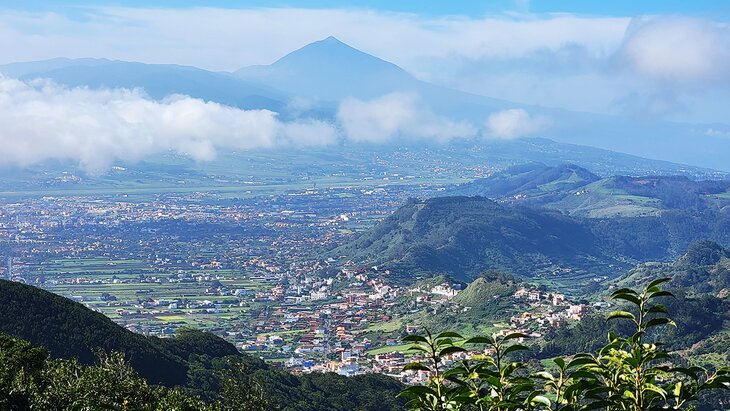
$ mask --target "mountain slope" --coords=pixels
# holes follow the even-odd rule
[[[350,242],[331,251],[329,256],[346,257],[365,264],[377,264],[391,271],[393,276],[404,282],[411,282],[423,276],[446,274],[461,280],[472,279],[485,270],[498,270],[533,279],[546,279],[573,289],[585,285],[598,276],[616,277],[636,262],[672,258],[685,250],[690,243],[706,237],[730,245],[730,217],[717,213],[670,210],[658,216],[627,218],[600,218],[590,219],[571,217],[556,211],[512,205],[502,205],[482,197],[443,197],[422,201],[412,200],[388,217]]]
[[[673,123],[658,120],[638,121],[631,117],[577,112],[554,108],[527,105],[459,91],[421,81],[412,76],[398,66],[358,50],[334,38],[330,37],[305,46],[287,55],[270,65],[246,67],[234,73],[241,78],[266,84],[284,90],[320,105],[320,111],[333,116],[340,100],[350,97],[366,100],[396,92],[418,95],[423,105],[430,108],[436,114],[481,125],[491,114],[512,109],[524,110],[530,116],[526,121],[536,121],[543,126],[533,134],[554,139],[566,143],[586,145],[648,157],[706,166],[730,171],[730,164],[717,153],[730,151],[730,139],[708,135],[705,128],[696,125]],[[484,130],[487,136],[491,130]]]
[[[156,99],[161,99],[174,94],[181,94],[189,96],[245,109],[268,109],[274,111],[281,111],[285,108],[286,94],[266,86],[242,80],[226,73],[215,73],[193,67],[91,59],[70,60],[65,58],[6,66],[0,66],[0,73],[15,74],[19,79],[29,80],[37,78],[46,78],[60,84],[72,87],[144,89],[147,94]]]
[[[678,176],[655,176],[637,177],[615,176],[586,185],[572,195],[567,195],[547,206],[575,214],[592,217],[658,215],[666,210],[716,211],[726,214],[730,209],[730,180],[718,181],[694,181]]]
[[[532,199],[544,195],[557,194],[567,191],[571,191],[598,180],[600,178],[586,169],[576,165],[566,164],[551,167],[540,163],[529,163],[524,165],[514,166],[504,171],[483,179],[478,179],[455,188],[452,193],[456,195],[477,195],[495,198],[513,196],[524,196]]]
[[[351,242],[332,251],[332,255],[345,255],[351,258],[382,263],[407,281],[413,276],[444,273],[459,279],[469,279],[486,270],[500,270],[526,277],[561,275],[563,268],[573,267],[577,274],[590,276],[589,272],[578,269],[590,267],[597,273],[615,275],[615,267],[622,264],[603,253],[590,229],[580,222],[555,212],[518,207],[506,207],[482,197],[444,197],[421,201],[411,201],[380,223]]]
[[[319,104],[333,116],[338,102],[349,97],[368,100],[392,93],[403,93],[415,95],[421,99],[423,104],[440,114],[461,119],[474,119],[483,120],[489,112],[506,108],[527,107],[524,105],[455,90],[421,81],[396,65],[356,49],[332,37],[309,44],[288,54],[270,65],[245,67],[235,72],[236,76],[251,81],[262,83],[313,100]]]
[[[277,148],[268,150],[229,152],[221,152],[214,162],[196,162],[183,156],[167,155],[155,157],[139,163],[117,163],[127,170],[97,176],[84,174],[83,170],[68,162],[48,162],[22,169],[0,168],[0,192],[13,192],[53,190],[59,195],[74,189],[123,190],[130,185],[136,189],[163,186],[168,189],[186,192],[192,187],[201,186],[208,190],[220,185],[221,175],[226,180],[256,180],[280,182],[305,171],[313,178],[324,176],[328,180],[335,174],[345,173],[342,179],[358,181],[365,176],[379,177],[380,172],[395,173],[426,177],[463,177],[472,174],[465,170],[480,170],[486,167],[504,168],[517,164],[539,161],[549,165],[576,163],[601,176],[624,174],[645,175],[649,174],[684,175],[694,179],[730,178],[730,174],[701,168],[648,159],[589,147],[560,143],[546,139],[526,138],[517,140],[457,141],[446,144],[429,144],[422,142],[399,146],[344,142],[340,144],[306,150]],[[78,181],[59,183],[52,178],[64,172],[83,177]],[[433,163],[444,164],[444,171],[437,176],[433,173]],[[393,159],[386,164],[382,164],[381,158]],[[374,162],[383,165],[373,169]],[[475,191],[472,195],[485,195]],[[463,193],[449,192],[455,196]],[[179,183],[184,175],[184,184]]]
[[[0,65],[0,73],[6,76],[17,78],[28,76],[36,76],[40,73],[50,72],[49,71],[71,67],[97,66],[110,64],[113,61],[106,59],[82,58],[75,59],[65,58],[55,58],[46,60],[25,62],[20,62]]]
[[[408,93],[419,97],[418,104],[437,115],[468,122],[482,129],[481,134],[488,137],[495,133],[489,126],[481,127],[492,114],[513,109],[523,110],[526,121],[542,125],[529,135],[549,138],[565,143],[585,145],[646,157],[730,171],[730,164],[722,153],[730,152],[730,139],[706,131],[711,130],[730,131],[730,126],[720,124],[708,126],[674,123],[658,120],[637,120],[631,117],[576,112],[555,108],[532,106],[463,92],[418,80],[396,65],[355,49],[332,37],[298,49],[270,65],[244,68],[234,74],[210,72],[194,68],[170,65],[153,65],[95,59],[69,61],[62,59],[0,66],[0,72],[27,78],[45,77],[70,86],[144,88],[152,97],[159,98],[172,94],[182,94],[243,108],[263,108],[280,112],[285,119],[303,115],[332,120],[336,117],[339,102],[346,97],[370,99],[394,92]],[[289,96],[302,97],[289,105]],[[576,163],[580,157],[565,159]]]
[[[102,314],[92,311],[80,304],[46,291],[22,284],[0,280],[0,332],[23,339],[46,348],[56,357],[67,358],[77,357],[82,363],[94,363],[96,350],[123,352],[137,371],[151,382],[169,385],[182,385],[186,382],[187,359],[190,354],[204,354],[214,357],[239,354],[234,346],[211,334],[191,332],[172,339],[162,339],[135,334],[119,326]]]
[[[31,286],[0,280],[0,346],[4,343],[24,347],[25,343],[11,340],[5,336],[21,339],[48,350],[56,358],[78,358],[82,363],[91,364],[95,359],[94,351],[100,349],[108,352],[121,352],[135,370],[150,383],[171,386],[182,386],[184,392],[196,395],[209,402],[226,395],[248,395],[253,382],[256,391],[261,390],[273,409],[297,411],[342,410],[360,409],[370,411],[402,410],[404,401],[395,396],[403,387],[398,381],[382,374],[359,375],[350,378],[332,373],[316,373],[299,376],[280,370],[273,369],[257,358],[238,352],[233,345],[211,334],[191,330],[187,330],[170,339],[161,339],[135,334],[117,325],[103,315],[65,298]],[[80,395],[68,391],[79,386],[71,384],[64,392],[69,395]],[[32,349],[40,357],[45,357],[42,350]],[[231,392],[223,387],[232,383]],[[231,401],[246,399],[234,397]],[[185,409],[199,409],[191,406]]]
[[[684,255],[673,262],[667,263],[648,263],[639,265],[618,282],[623,286],[632,286],[646,280],[664,277],[669,277],[673,278],[672,286],[697,294],[709,293],[722,298],[730,298],[730,249],[726,249],[714,242],[705,240],[692,244]]]
[[[405,91],[414,91],[420,86],[419,82],[398,66],[360,51],[345,44],[333,37],[328,38],[310,44],[290,53],[268,66],[255,66],[243,68],[233,73],[240,78],[263,83],[302,96],[319,100],[336,102],[346,97],[371,98],[378,97],[396,90]]]

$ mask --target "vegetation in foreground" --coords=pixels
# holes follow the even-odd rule
[[[612,294],[613,298],[625,302],[630,308],[610,313],[608,320],[623,319],[633,324],[633,333],[625,338],[613,331],[608,334],[608,343],[593,353],[579,353],[567,358],[553,358],[553,370],[530,372],[526,363],[511,360],[512,354],[529,348],[516,342],[526,336],[519,333],[488,337],[477,337],[466,339],[454,332],[445,332],[438,335],[410,335],[404,340],[414,344],[410,349],[423,359],[408,364],[405,369],[429,374],[428,385],[408,387],[399,395],[410,399],[408,404],[412,410],[471,410],[488,411],[534,410],[575,411],[579,410],[636,411],[663,410],[727,410],[726,398],[718,394],[711,399],[705,394],[711,390],[730,390],[730,367],[710,370],[694,366],[683,366],[664,349],[655,332],[661,328],[675,326],[665,306],[655,301],[659,298],[672,296],[669,292],[661,289],[660,285],[669,279],[660,279],[652,282],[640,293],[628,288],[619,289]],[[489,354],[452,362],[454,354],[467,352],[467,348],[474,347],[486,348]]]
[[[227,357],[211,371],[201,368],[188,377],[197,379],[198,390],[188,387],[168,387],[151,384],[137,373],[121,353],[107,354],[100,352],[95,365],[85,365],[74,359],[53,359],[46,350],[32,345],[26,341],[0,334],[0,410],[58,410],[195,411],[332,410],[394,410],[403,408],[403,401],[395,397],[401,385],[388,377],[374,374],[348,378],[331,373],[300,376],[273,370],[253,370],[239,357]]]
[[[377,373],[349,378],[332,373],[297,375],[273,368],[257,358],[238,352],[232,344],[214,335],[194,330],[182,330],[173,338],[162,339],[135,334],[119,326],[106,317],[75,302],[31,286],[0,280],[0,410],[106,410],[110,409],[129,410],[281,410],[285,411],[350,410],[386,411],[402,409],[404,401],[395,396],[404,387],[392,378]]]
[[[194,353],[198,344],[206,345],[207,338],[184,337],[180,342],[189,345],[187,385],[170,387],[153,384],[139,374],[121,353],[97,351],[95,364],[84,364],[75,359],[52,358],[49,352],[26,341],[0,334],[0,410],[96,410],[100,409],[139,410],[388,410],[403,409],[405,400],[412,410],[476,410],[483,411],[540,410],[563,411],[594,410],[620,411],[681,410],[727,410],[730,387],[730,368],[707,369],[688,365],[681,359],[670,355],[661,340],[667,337],[666,328],[675,326],[662,302],[672,295],[661,289],[663,279],[651,282],[640,294],[626,287],[613,293],[613,298],[627,304],[628,308],[611,313],[607,319],[624,321],[620,330],[632,329],[628,336],[611,331],[607,344],[591,353],[582,353],[551,359],[551,365],[541,370],[518,360],[527,347],[519,343],[525,335],[516,333],[501,336],[465,338],[453,332],[422,336],[412,335],[405,338],[419,360],[409,364],[405,369],[428,374],[428,384],[404,388],[398,396],[399,384],[388,377],[374,374],[348,378],[332,374],[293,375],[270,369],[242,355],[212,356]],[[453,357],[472,347],[483,349],[485,354],[458,361]]]

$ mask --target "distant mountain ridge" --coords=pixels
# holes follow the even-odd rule
[[[307,45],[286,55],[270,65],[246,67],[233,72],[238,78],[270,85],[282,90],[287,90],[293,94],[310,98],[320,101],[335,103],[346,97],[373,98],[398,90],[403,91],[415,91],[420,85],[418,80],[396,65],[358,50],[331,36],[325,39]]]
[[[20,79],[29,80],[40,77],[50,79],[58,83],[71,87],[88,87],[93,89],[116,88],[134,89],[141,88],[152,98],[161,99],[174,94],[181,94],[244,109],[268,109],[274,111],[283,111],[288,98],[287,94],[264,85],[252,83],[235,77],[227,73],[216,73],[192,67],[166,64],[149,64],[101,59],[56,59],[47,61],[34,63],[25,63],[0,67],[0,73],[14,73]]]
[[[730,180],[694,181],[682,176],[616,176],[601,178],[581,167],[570,164],[549,166],[539,163],[531,163],[510,168],[486,178],[475,180],[453,188],[449,193],[455,195],[479,195],[497,199],[503,202],[551,208],[573,215],[596,218],[658,215],[667,210],[714,210],[723,213],[730,213]]]
[[[243,108],[262,108],[280,112],[283,118],[293,118],[301,115],[323,119],[334,119],[340,99],[351,97],[368,100],[386,94],[402,92],[416,94],[424,106],[433,110],[435,114],[481,126],[491,114],[511,109],[525,110],[531,118],[546,118],[550,125],[531,134],[566,143],[585,145],[646,157],[730,171],[730,164],[718,153],[730,152],[730,139],[708,133],[709,129],[724,129],[725,125],[708,126],[673,123],[656,120],[639,121],[629,117],[576,112],[555,108],[532,106],[459,91],[420,81],[398,66],[358,50],[330,37],[292,52],[270,65],[244,68],[234,73],[215,73],[189,67],[170,65],[152,65],[96,59],[67,60],[61,59],[0,66],[0,73],[25,78],[45,77],[70,86],[143,88],[155,98],[169,94],[182,94]],[[289,104],[295,96],[299,104]]]
[[[18,78],[22,78],[28,76],[40,75],[49,71],[72,67],[98,66],[110,64],[114,61],[107,59],[85,58],[78,58],[74,59],[68,58],[61,57],[46,60],[11,63],[4,65],[0,65],[0,71],[3,75]]]

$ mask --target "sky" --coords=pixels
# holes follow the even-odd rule
[[[730,116],[730,110],[715,102],[730,98],[730,2],[657,0],[631,1],[542,0],[452,1],[429,0],[377,1],[302,0],[298,1],[178,1],[4,0],[0,2],[0,64],[60,57],[98,57],[154,63],[173,63],[229,72],[248,65],[271,63],[283,55],[310,42],[332,35],[355,47],[399,65],[423,80],[483,95],[530,104],[601,113],[655,116],[671,120],[704,123],[722,122]]]
[[[728,125],[730,121],[730,1],[647,0],[633,1],[537,0],[453,1],[434,0],[370,1],[359,0],[237,1],[148,0],[142,1],[42,0],[0,1],[0,64],[63,57],[93,57],[145,62],[189,65],[216,71],[232,71],[245,66],[270,63],[305,44],[333,35],[347,44],[397,64],[423,80],[469,92],[521,103],[590,112],[694,123]],[[281,130],[320,125],[282,125],[262,116],[267,128],[265,144],[281,138]],[[487,120],[493,127],[504,129],[505,120],[520,118],[524,114],[511,112]],[[346,104],[344,114],[370,109],[352,100]],[[103,102],[143,98],[125,95],[121,97],[98,96]],[[33,92],[6,81],[6,89],[21,90],[26,97]],[[154,110],[181,109],[180,104],[167,102]],[[393,96],[384,96],[377,104],[393,104]],[[213,116],[220,115],[217,107],[202,107]],[[461,124],[451,124],[456,130],[467,131]],[[74,99],[71,91],[63,91],[65,98]]]
[[[128,7],[154,7],[175,8],[198,7],[203,6],[221,8],[306,8],[319,9],[347,7],[385,11],[413,13],[433,16],[456,15],[478,17],[488,13],[511,12],[556,13],[568,13],[594,15],[630,16],[642,14],[670,14],[727,16],[730,10],[727,0],[640,0],[623,0],[601,1],[579,0],[507,0],[471,1],[455,0],[451,1],[433,0],[378,0],[374,1],[352,0],[344,2],[340,0],[270,0],[266,1],[258,0],[233,1],[215,0],[203,2],[191,0],[144,0],[122,1],[74,0],[37,0],[11,1],[3,0],[0,5],[18,10],[47,11],[75,7],[121,6]]]

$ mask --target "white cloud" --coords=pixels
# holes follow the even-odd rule
[[[722,129],[715,128],[711,127],[710,127],[705,130],[704,134],[708,136],[715,137],[730,137],[730,128]]]
[[[635,18],[622,35],[622,40],[602,54],[580,45],[567,45],[562,49],[548,49],[526,54],[521,57],[488,57],[473,61],[455,62],[445,84],[467,91],[526,104],[566,108],[571,110],[622,115],[628,115],[635,118],[649,117],[674,121],[700,123],[727,123],[730,113],[730,105],[717,103],[730,100],[730,24],[711,20],[673,16],[656,16]]]
[[[317,101],[303,97],[299,96],[295,96],[287,101],[286,106],[286,110],[294,115],[298,116],[316,107]]]
[[[525,109],[509,109],[493,113],[487,118],[486,125],[486,136],[499,139],[511,139],[533,135],[548,128],[550,124],[550,119],[543,116],[531,116]]]
[[[474,136],[477,132],[476,128],[469,123],[455,121],[436,115],[428,109],[419,105],[419,97],[413,94],[399,93],[393,93],[371,100],[365,101],[349,97],[340,104],[337,115],[338,121],[342,127],[347,138],[354,141],[381,143],[390,141],[396,138],[415,139],[429,139],[443,142],[456,138]]]
[[[714,87],[718,81],[726,82],[730,81],[730,25],[701,19],[677,17],[637,18],[627,30],[626,38],[616,54],[619,64],[645,78],[670,83],[674,85],[702,85]]]
[[[220,150],[241,150],[276,147],[302,147],[332,144],[340,137],[334,124],[312,119],[301,119],[287,122],[279,120],[277,113],[266,110],[245,110],[179,95],[168,97],[160,101],[150,99],[142,90],[69,88],[45,80],[23,81],[0,77],[0,144],[4,149],[0,165],[25,166],[51,160],[68,160],[76,162],[89,173],[101,173],[116,162],[135,162],[159,154],[172,151],[199,161],[213,161]],[[394,93],[368,101],[349,99],[341,103],[337,116],[338,124],[344,132],[344,137],[357,142],[387,143],[397,138],[443,142],[456,138],[477,135],[477,129],[471,125],[439,116],[419,104],[418,96]]]
[[[243,110],[184,96],[172,96],[162,101],[151,100],[139,90],[91,90],[83,88],[66,88],[47,82],[37,81],[30,83],[0,77],[0,144],[3,148],[0,164],[22,166],[53,159],[77,161],[85,170],[93,173],[102,172],[115,161],[138,161],[146,157],[170,151],[180,153],[198,161],[213,160],[220,149],[250,149],[278,146],[299,146],[327,144],[337,139],[335,129],[330,124],[313,120],[283,122],[277,119],[277,114],[266,110]]]

